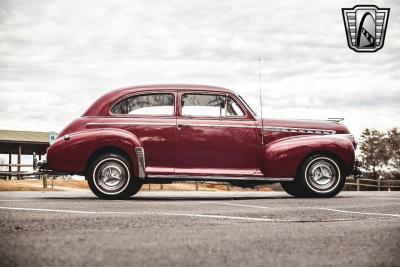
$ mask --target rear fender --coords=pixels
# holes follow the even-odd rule
[[[48,149],[47,156],[47,166],[49,170],[60,172],[84,174],[88,162],[93,154],[100,149],[107,147],[116,149],[122,151],[129,156],[133,167],[133,171],[135,175],[140,177],[145,176],[144,169],[144,155],[141,163],[138,160],[138,156],[141,157],[140,150],[143,152],[141,142],[137,136],[125,130],[109,128],[102,129],[91,129],[73,133],[60,138]],[[139,165],[143,162],[143,166]]]
[[[312,154],[323,153],[334,156],[340,160],[344,168],[347,173],[351,171],[354,165],[355,155],[354,146],[352,140],[355,141],[351,135],[338,135],[320,135],[316,136],[306,135],[293,137],[277,140],[266,145],[264,149],[264,159],[261,165],[261,169],[266,177],[289,178],[295,178],[298,170],[303,161]]]

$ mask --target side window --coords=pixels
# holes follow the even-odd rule
[[[243,111],[234,100],[229,97],[228,96],[226,112],[226,116],[233,117],[238,116],[240,117],[245,115],[245,113]]]
[[[232,117],[239,116],[243,116],[244,112],[240,108],[232,99],[227,97],[223,95],[195,94],[184,94],[182,97],[182,115],[187,116],[197,116],[218,117],[227,116]]]
[[[162,94],[148,94],[132,96],[120,101],[112,108],[111,112],[114,114],[121,114],[144,115],[172,115],[174,112],[174,94],[164,93]]]

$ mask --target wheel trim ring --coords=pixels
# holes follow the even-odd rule
[[[96,165],[93,171],[92,177],[93,181],[94,184],[97,189],[104,194],[109,195],[116,195],[120,193],[125,190],[128,185],[130,181],[130,171],[127,165],[121,160],[117,158],[108,158],[104,159],[98,163]],[[109,160],[116,161],[122,164],[125,169],[126,169],[127,177],[125,186],[124,186],[119,190],[115,192],[109,192],[105,191],[97,185],[96,178],[96,176],[97,170],[102,163]]]
[[[339,167],[335,161],[329,158],[325,157],[318,157],[309,162],[306,167],[305,170],[304,174],[305,180],[309,188],[315,192],[320,193],[329,193],[336,189],[340,181],[341,177],[341,172]],[[310,184],[309,179],[307,174],[308,170],[311,165],[312,164],[318,160],[325,160],[331,163],[336,169],[337,175],[337,179],[335,183],[333,184],[329,190],[319,190]]]

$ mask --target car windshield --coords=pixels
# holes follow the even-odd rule
[[[241,95],[238,95],[238,96],[245,105],[250,112],[256,117],[258,117],[257,113],[251,108],[243,98]]]

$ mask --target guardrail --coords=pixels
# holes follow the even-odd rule
[[[373,179],[363,178],[356,179],[352,178],[348,178],[345,185],[346,185],[346,187],[347,191],[349,187],[355,187],[357,192],[364,188],[365,189],[381,191],[385,190],[386,191],[396,190],[400,190],[400,180]]]
[[[12,164],[0,163],[0,167],[8,167],[8,171],[0,171],[0,177],[8,177],[10,180],[12,176],[16,176],[19,180],[20,179],[24,176],[26,176],[30,175],[30,173],[26,171],[20,171],[21,167],[31,167],[32,169],[33,165],[31,164]],[[15,167],[19,170],[15,171],[12,171],[12,167]]]
[[[15,176],[19,179],[23,177],[32,176],[39,178],[37,179],[42,179],[43,183],[43,187],[44,189],[48,188],[48,182],[49,174],[43,173],[43,172],[23,171],[0,171],[0,176],[12,178],[10,177]],[[6,164],[0,163],[0,167],[10,167],[8,168],[15,167],[20,167],[18,168],[24,167],[28,167],[33,168],[33,164]],[[51,175],[51,189],[53,189],[53,175]]]
[[[364,178],[360,178],[356,179],[352,177],[348,177],[346,181],[345,186],[345,190],[352,190],[361,191],[362,189],[371,190],[383,191],[400,190],[400,180],[372,179]],[[51,181],[53,185],[53,175],[57,176],[66,174],[56,174],[56,173],[49,175],[50,174],[42,172],[22,171],[0,171],[0,176],[7,177],[15,176],[19,177],[28,176],[34,176],[39,179],[43,179],[43,188],[47,188],[47,181],[50,175],[51,176]],[[33,164],[0,164],[0,166],[9,167],[33,167]],[[228,191],[230,191],[231,187],[230,183],[212,182],[207,182],[210,184],[221,184],[226,185]],[[196,187],[196,192],[198,189],[199,182],[192,182],[188,181],[185,183],[194,183]],[[161,183],[160,187],[161,191],[163,189],[163,185]],[[204,183],[203,181],[199,183]],[[150,191],[150,184],[149,189]]]

